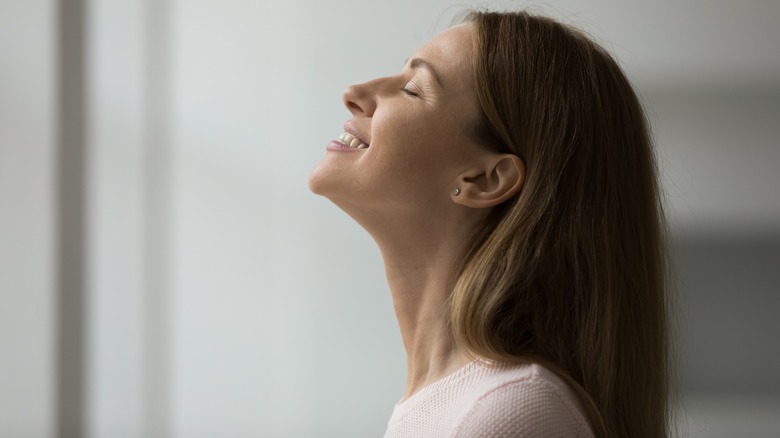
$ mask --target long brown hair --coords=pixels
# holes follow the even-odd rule
[[[605,50],[578,31],[553,20],[523,12],[473,12],[465,19],[476,26],[475,54],[476,86],[481,112],[474,134],[488,147],[522,157],[528,170],[521,194],[495,208],[466,257],[451,299],[451,320],[456,340],[474,355],[497,361],[538,361],[562,375],[581,396],[596,436],[625,437],[663,437],[669,434],[669,341],[667,315],[667,262],[664,219],[654,153],[644,113],[636,94],[616,62]]]

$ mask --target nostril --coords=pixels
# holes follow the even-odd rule
[[[363,113],[363,109],[356,103],[353,101],[349,100],[345,102],[347,107],[351,112],[358,112]]]
[[[352,114],[359,115],[370,116],[373,111],[374,104],[371,89],[366,84],[352,85],[345,90],[343,96],[343,103]]]

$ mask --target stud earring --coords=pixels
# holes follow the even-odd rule
[[[454,197],[455,196],[457,196],[461,193],[461,189],[459,188],[455,188],[453,192]]]

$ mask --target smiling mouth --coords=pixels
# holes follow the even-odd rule
[[[357,149],[364,149],[369,147],[369,146],[353,135],[347,132],[343,132],[339,138],[339,141],[352,148]]]

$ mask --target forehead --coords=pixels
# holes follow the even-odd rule
[[[434,66],[445,84],[466,84],[471,83],[473,42],[474,29],[472,23],[466,23],[451,28],[440,34],[418,49],[415,55],[428,61]]]

